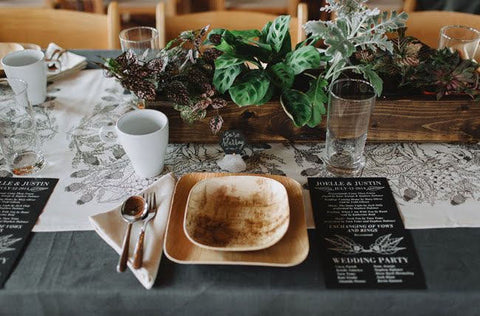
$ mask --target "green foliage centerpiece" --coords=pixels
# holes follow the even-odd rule
[[[462,60],[457,52],[431,49],[416,39],[405,35],[405,23],[408,17],[406,13],[384,12],[366,7],[367,0],[327,0],[327,6],[321,9],[336,17],[330,21],[308,21],[304,27],[308,37],[293,47],[289,30],[290,16],[281,16],[266,24],[262,30],[238,30],[214,29],[208,33],[208,26],[199,30],[183,32],[150,60],[141,60],[128,51],[115,59],[107,59],[103,65],[108,75],[117,78],[124,87],[145,100],[169,100],[187,123],[205,118],[208,112],[214,112],[210,119],[210,128],[214,134],[221,129],[223,121],[219,111],[231,100],[238,106],[260,106],[272,100],[279,100],[284,111],[297,127],[307,126],[314,127],[320,123],[328,98],[329,86],[340,77],[361,77],[370,82],[378,96],[382,94],[385,79],[396,89],[407,89],[428,90],[440,97],[450,94],[465,94],[475,97],[480,96],[478,64],[471,60]]]

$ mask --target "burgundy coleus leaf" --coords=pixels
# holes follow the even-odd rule
[[[207,99],[202,99],[195,103],[194,108],[197,109],[204,110],[208,108],[208,106],[212,104],[212,100],[209,98],[205,98]]]
[[[162,59],[160,58],[156,58],[151,60],[146,64],[146,67],[154,72],[158,72],[162,71],[163,67],[164,64]]]
[[[219,115],[216,116],[211,118],[209,124],[211,131],[215,136],[221,129],[224,121],[223,118]]]
[[[214,98],[211,102],[212,108],[217,109],[223,108],[223,107],[227,106],[227,101],[221,98]]]

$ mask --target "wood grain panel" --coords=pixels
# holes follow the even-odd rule
[[[474,143],[480,141],[480,104],[469,99],[451,98],[438,101],[433,100],[429,97],[420,97],[416,99],[382,99],[377,101],[370,123],[368,142],[457,142]],[[295,127],[276,101],[260,106],[239,107],[231,105],[221,111],[224,121],[224,129],[239,129],[245,134],[249,142],[284,142],[291,141],[300,142],[325,141],[326,116],[319,127],[313,129],[305,127],[300,129]],[[218,136],[212,135],[209,130],[208,123],[210,116],[199,122],[189,125],[183,122],[177,112],[170,106],[157,104],[147,106],[161,110],[170,118],[170,142],[175,143],[189,142],[208,143],[215,143],[219,141]]]

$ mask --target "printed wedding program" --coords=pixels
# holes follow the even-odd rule
[[[17,259],[20,254],[31,231],[48,200],[58,180],[59,179],[39,178],[0,178],[0,287],[3,287]]]
[[[308,178],[316,227],[321,241],[326,283],[328,288],[412,289],[426,288],[424,276],[410,233],[405,229],[396,205],[393,195],[386,178]]]

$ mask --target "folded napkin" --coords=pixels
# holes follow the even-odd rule
[[[158,209],[155,217],[147,226],[145,235],[144,246],[143,266],[139,269],[132,269],[134,248],[137,241],[141,226],[144,225],[142,221],[133,224],[130,238],[129,259],[127,264],[135,276],[145,288],[150,289],[154,284],[162,255],[164,239],[170,204],[174,189],[176,180],[174,176],[170,173],[162,177],[147,189],[143,192],[156,192],[156,197]],[[123,240],[127,225],[120,215],[120,205],[118,207],[108,212],[95,215],[90,217],[90,221],[97,233],[119,254],[121,253]],[[115,269],[114,265],[110,268]]]
[[[77,55],[68,51],[65,51],[60,47],[54,43],[50,43],[47,48],[45,52],[46,58],[60,61],[61,65],[60,72],[56,73],[48,72],[48,81],[55,81],[59,79],[67,76],[73,73],[75,73],[87,67],[87,60],[85,57]]]

